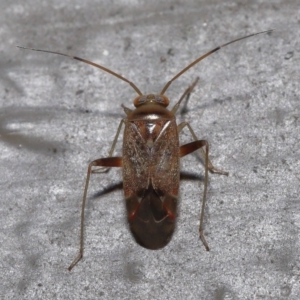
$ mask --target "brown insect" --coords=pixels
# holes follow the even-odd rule
[[[201,56],[179,72],[167,83],[159,94],[144,95],[135,84],[122,76],[100,65],[81,58],[57,52],[21,47],[20,48],[60,55],[75,59],[96,67],[126,82],[136,91],[138,95],[133,102],[136,109],[132,110],[123,106],[126,118],[121,120],[108,157],[95,160],[89,164],[82,203],[79,253],[68,269],[71,270],[83,256],[83,246],[84,236],[83,232],[84,222],[84,212],[89,182],[93,167],[109,168],[114,167],[123,167],[123,183],[129,227],[137,243],[148,249],[160,249],[168,244],[174,231],[177,212],[177,200],[180,177],[179,159],[199,149],[204,159],[205,171],[204,187],[199,229],[200,237],[207,251],[210,251],[203,233],[203,223],[208,181],[208,171],[219,174],[228,175],[228,173],[214,167],[209,159],[209,143],[205,140],[198,140],[191,126],[186,121],[177,125],[175,115],[183,99],[188,98],[198,80],[198,79],[186,90],[171,110],[166,108],[169,104],[169,99],[164,95],[171,83],[200,61],[225,46],[249,37],[264,33],[268,33],[273,30],[269,30],[242,37],[221,45]],[[125,124],[123,139],[123,157],[112,157],[120,131]],[[178,135],[185,126],[189,129],[194,141],[180,147]]]

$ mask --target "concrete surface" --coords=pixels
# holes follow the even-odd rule
[[[300,287],[299,233],[300,221],[299,192],[299,114],[300,44],[299,40],[300,6],[298,0],[224,1],[85,1],[7,1],[1,0],[0,15],[0,140],[0,204],[0,232],[1,254],[0,281],[1,299],[299,299]],[[66,269],[78,252],[80,206],[87,166],[90,161],[106,156],[123,113],[121,103],[131,107],[136,94],[127,84],[90,66],[63,57],[17,49],[16,45],[66,52],[101,63],[131,80],[145,93],[157,93],[171,77],[197,57],[218,45],[247,34],[268,29],[276,29],[272,34],[261,35],[229,46],[211,56],[178,79],[166,93],[174,104],[187,86],[199,75],[200,81],[189,102],[189,111],[177,119],[189,121],[199,138],[208,140],[211,147],[211,159],[216,166],[230,172],[229,177],[211,175],[205,219],[205,232],[211,251],[206,252],[197,234],[203,185],[194,180],[183,180],[181,185],[180,210],[177,229],[170,244],[160,251],[145,250],[135,243],[126,225],[122,190],[118,188],[122,179],[120,170],[112,170],[107,174],[94,175],[91,181],[87,208],[84,257],[70,273]],[[195,154],[183,159],[182,169],[186,174],[203,176],[203,168]],[[183,131],[182,143],[190,141],[189,132]],[[115,154],[120,156],[121,141]]]

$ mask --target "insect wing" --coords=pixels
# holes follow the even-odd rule
[[[149,249],[156,249],[164,247],[170,240],[174,230],[177,204],[177,199],[179,184],[179,143],[178,139],[177,126],[174,119],[162,119],[158,120],[142,120],[126,121],[124,136],[126,140],[123,144],[123,183],[130,228],[137,242],[142,246]]]

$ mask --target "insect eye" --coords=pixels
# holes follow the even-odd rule
[[[166,107],[169,105],[169,100],[166,96],[162,95],[155,95],[155,102]]]
[[[148,100],[146,95],[144,95],[138,99],[138,104],[140,105],[146,103]]]
[[[147,96],[145,95],[141,95],[143,96],[139,96],[134,99],[133,103],[135,107],[137,107],[147,102]]]
[[[164,100],[163,97],[159,96],[161,95],[156,95],[155,98],[155,102],[159,103],[160,104],[164,104]]]

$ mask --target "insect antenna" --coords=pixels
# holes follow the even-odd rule
[[[167,83],[162,90],[160,94],[163,95],[169,87],[173,81],[174,81],[184,73],[192,67],[198,63],[205,58],[209,56],[220,49],[238,41],[257,35],[265,33],[269,33],[273,31],[273,29],[269,30],[268,30],[251,34],[246,36],[241,37],[226,43],[217,47],[201,56],[191,63],[177,74],[169,81]]]
[[[58,52],[46,50],[37,49],[20,46],[15,46],[21,49],[32,50],[32,51],[43,52],[48,53],[55,54],[71,58],[85,63],[91,65],[104,71],[126,82],[141,96],[143,95],[141,91],[139,90],[135,84],[124,77],[107,68],[103,66],[93,62],[79,57],[66,54]]]

